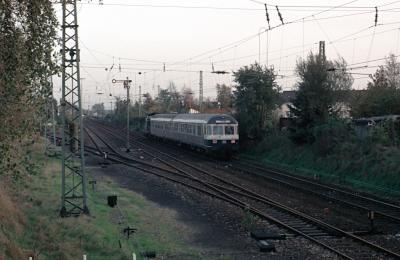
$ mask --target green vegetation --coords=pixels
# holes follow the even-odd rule
[[[261,139],[264,134],[266,129],[271,126],[272,112],[273,109],[277,108],[279,87],[276,81],[276,76],[274,70],[263,67],[256,63],[239,69],[240,70],[234,73],[235,81],[238,84],[234,93],[235,99],[236,117],[240,123],[239,126],[241,135],[244,139],[249,138]]]
[[[26,259],[30,253],[42,259],[81,259],[83,254],[87,254],[90,259],[131,259],[133,252],[155,251],[159,254],[178,255],[185,254],[197,260],[197,249],[185,245],[185,235],[193,231],[176,221],[176,213],[166,208],[162,208],[139,195],[126,189],[119,188],[117,184],[108,179],[98,181],[94,191],[89,187],[89,202],[91,215],[74,218],[61,219],[58,214],[60,179],[60,163],[58,159],[45,157],[42,153],[43,149],[42,145],[35,145],[31,159],[36,161],[41,166],[36,173],[7,186],[6,192],[3,186],[0,190],[0,218],[1,222],[0,237],[0,259]],[[118,209],[108,207],[106,195],[118,195],[118,205],[122,212],[123,219]],[[121,230],[129,226],[139,230],[128,240]],[[88,174],[94,175],[95,171]]]
[[[383,116],[395,113],[399,114],[400,101],[399,97],[400,85],[400,64],[392,54],[388,59],[385,66],[379,68],[369,84],[367,90],[360,92],[355,95],[351,92],[352,78],[346,71],[346,64],[345,60],[331,61],[326,60],[323,56],[315,55],[311,53],[306,60],[299,60],[296,70],[299,77],[296,96],[289,108],[292,116],[288,131],[280,128],[272,121],[263,128],[263,135],[258,136],[256,145],[244,152],[243,156],[260,161],[272,167],[285,169],[291,172],[318,178],[330,182],[348,185],[368,191],[386,195],[400,197],[400,122],[393,119],[382,120],[371,126],[363,126],[366,134],[361,136],[357,127],[342,109],[350,109],[350,115],[367,117],[376,116]],[[250,115],[242,117],[238,116],[239,123],[247,126]],[[267,102],[258,99],[253,106],[258,107]],[[238,90],[247,86],[243,82],[239,82]],[[266,116],[271,112],[272,106],[269,111],[260,112]],[[237,111],[241,109],[236,101]],[[270,93],[270,98],[274,97],[274,93]],[[247,73],[249,78],[254,73]]]
[[[346,64],[344,60],[336,61],[329,61],[323,56],[310,53],[305,61],[301,59],[297,62],[296,72],[300,79],[297,85],[298,91],[292,105],[290,107],[290,112],[293,116],[293,123],[291,127],[291,139],[298,143],[311,143],[315,141],[313,132],[315,127],[326,123],[331,119],[338,118],[341,112],[342,107],[338,104],[342,101],[341,97],[346,96],[353,82],[351,75],[345,73],[346,69]]]
[[[400,114],[400,63],[396,61],[396,57],[392,53],[387,59],[385,65],[379,67],[372,78],[372,82],[369,82],[366,91],[355,96],[352,105],[352,115],[357,118],[360,117],[365,117],[385,115],[396,114]]]
[[[26,159],[25,148],[31,144],[33,136],[38,129],[44,105],[52,94],[48,77],[55,74],[57,70],[53,55],[53,50],[56,42],[57,32],[56,34],[57,21],[51,2],[47,0],[33,1],[23,0],[19,1],[11,0],[9,1],[0,1],[0,102],[1,106],[0,113],[0,174],[7,174],[14,178],[19,178],[29,163]]]
[[[365,140],[361,140],[357,139],[353,136],[349,136],[341,142],[331,146],[330,150],[326,151],[322,139],[317,139],[317,143],[299,146],[293,143],[288,137],[288,133],[279,133],[271,134],[262,141],[262,143],[255,148],[247,151],[242,154],[243,158],[251,159],[270,167],[285,170],[292,173],[319,179],[324,182],[345,185],[369,192],[379,194],[385,196],[400,197],[400,150],[397,148],[383,145],[375,139],[385,137],[385,131],[380,126],[373,136]],[[320,155],[320,149],[325,149],[325,156]],[[330,132],[328,124],[325,130]]]

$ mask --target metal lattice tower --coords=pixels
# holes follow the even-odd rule
[[[199,88],[199,99],[200,113],[204,112],[203,111],[203,71],[200,71]]]
[[[325,41],[320,41],[319,44],[319,57],[324,60],[326,60],[325,44]]]
[[[61,206],[60,214],[62,217],[75,216],[79,215],[83,213],[88,214],[86,190],[86,178],[84,166],[83,118],[82,117],[82,108],[80,82],[80,69],[79,65],[80,59],[80,52],[78,43],[77,0],[62,0],[62,97],[61,101],[62,139],[62,183]]]

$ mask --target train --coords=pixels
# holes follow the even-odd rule
[[[239,150],[239,144],[238,123],[236,119],[229,115],[225,114],[152,114],[147,116],[145,126],[145,132],[147,136],[154,137],[175,142],[179,144],[183,144],[204,152],[210,152],[217,155],[230,156]]]

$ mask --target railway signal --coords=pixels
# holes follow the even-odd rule
[[[127,140],[126,148],[126,152],[129,153],[130,151],[130,121],[129,117],[130,103],[130,86],[132,82],[132,80],[129,80],[128,76],[126,79],[127,80],[118,80],[114,79],[113,78],[112,83],[122,83],[124,87],[127,91],[127,133],[126,142]]]

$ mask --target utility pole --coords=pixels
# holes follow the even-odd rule
[[[139,117],[141,117],[141,116],[142,110],[141,112],[142,108],[142,98],[141,89],[141,85],[139,85]]]
[[[259,56],[258,61],[260,62],[258,62],[261,66],[261,36],[262,32],[260,31],[264,30],[267,31],[267,28],[265,27],[260,27],[259,30],[258,34],[259,46]],[[268,38],[267,40],[267,46],[268,44]]]
[[[89,212],[87,204],[86,183],[87,182],[85,173],[83,127],[82,107],[80,77],[80,53],[78,37],[77,4],[77,0],[62,0],[62,97],[61,101],[62,141],[62,184],[61,207],[60,213],[61,217],[78,216],[83,213],[88,214]]]
[[[53,79],[51,75],[51,90],[52,88],[51,95],[51,101],[52,117],[52,121],[53,139],[53,143],[55,147],[56,145],[56,128],[55,111],[54,97],[53,88]]]
[[[203,111],[203,71],[200,71],[200,75],[199,86],[200,90],[199,88],[199,101],[200,113],[204,112]]]
[[[320,41],[319,44],[319,57],[324,60],[326,60],[325,44],[325,41]]]
[[[48,119],[48,101],[47,97],[45,101],[44,114],[44,130],[45,146],[45,154],[47,155],[49,151],[48,134],[47,135]]]
[[[126,80],[118,80],[114,79],[113,78],[112,83],[123,83],[124,88],[126,88],[127,92],[127,135],[126,139],[127,141],[126,148],[126,152],[129,153],[130,151],[130,120],[129,116],[130,104],[130,85],[132,81],[127,77]]]

